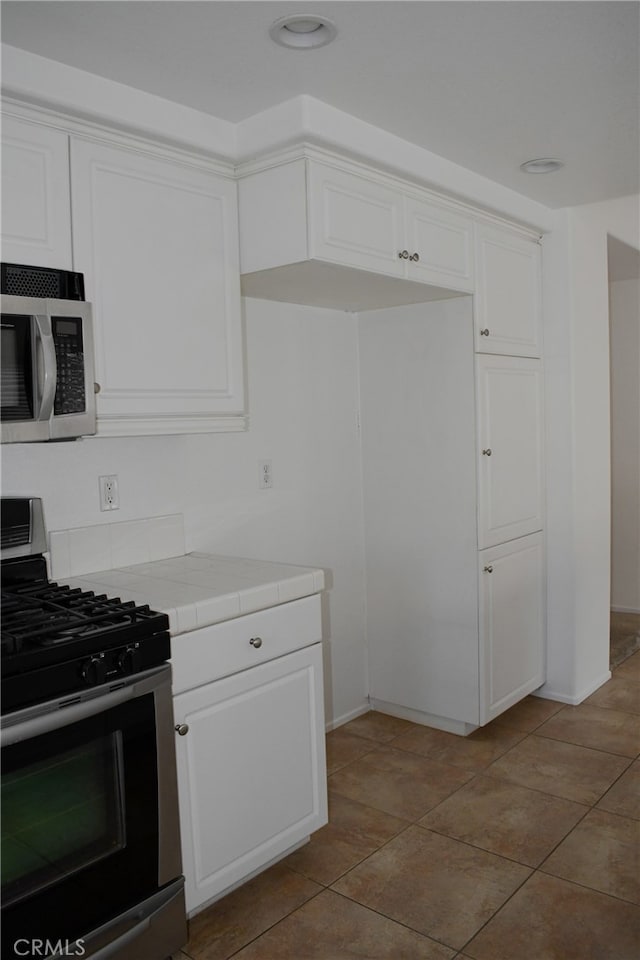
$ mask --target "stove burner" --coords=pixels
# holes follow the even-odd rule
[[[2,711],[110,681],[154,666],[168,659],[170,650],[167,616],[142,605],[39,578],[16,582],[4,580],[2,591],[2,629],[0,635],[0,649],[2,661]]]
[[[3,621],[2,626],[2,657],[30,648],[56,645],[147,620],[152,613],[147,605],[138,606],[132,601],[122,602],[120,598],[109,598],[104,594],[96,595],[92,592],[53,583],[23,586],[16,590],[2,592]]]

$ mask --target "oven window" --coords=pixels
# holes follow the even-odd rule
[[[155,693],[146,693],[114,707],[99,710],[99,696],[95,701],[96,712],[71,724],[56,726],[60,711],[51,711],[52,729],[22,739],[2,748],[1,806],[2,836],[2,959],[14,957],[13,944],[22,938],[61,939],[83,937],[149,897],[158,890],[159,837],[157,743]]]
[[[19,898],[25,890],[33,893],[123,848],[126,843],[124,812],[122,733],[118,731],[57,755],[51,759],[32,763],[2,779],[1,795],[3,836],[1,869],[3,902],[9,904]]]

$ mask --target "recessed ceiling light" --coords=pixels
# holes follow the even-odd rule
[[[298,14],[283,17],[275,21],[270,28],[269,32],[272,39],[280,45],[300,49],[307,49],[321,47],[331,42],[337,34],[337,28],[332,21],[324,17],[306,14]]]
[[[521,164],[520,168],[523,172],[531,174],[542,174],[551,173],[556,171],[564,166],[564,162],[558,159],[552,158],[540,158],[538,159],[533,159]]]

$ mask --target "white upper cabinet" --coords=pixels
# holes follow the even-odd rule
[[[542,414],[543,388],[540,361],[528,358],[489,356],[477,356],[478,473],[479,496],[478,511],[478,544],[481,549],[540,530],[543,526],[543,474],[542,461],[543,429]]]
[[[541,357],[541,261],[540,246],[536,241],[502,229],[482,224],[477,227],[477,297],[475,331],[477,352],[528,357]]]
[[[307,157],[277,164],[242,177],[239,184],[242,288],[245,295],[345,309],[363,310],[450,298],[474,290],[473,221],[443,203],[438,205],[429,194],[372,171],[370,176]]]
[[[399,277],[406,277],[408,265],[399,255],[405,245],[406,233],[403,198],[398,191],[374,181],[339,170],[321,163],[307,161],[308,207],[309,224],[308,235],[309,248],[308,256]]]
[[[69,197],[69,154],[68,137],[63,131],[5,115],[2,124],[2,261],[62,269],[72,269],[70,202]]]
[[[72,137],[71,154],[74,266],[85,274],[87,297],[94,305],[96,376],[101,388],[97,398],[99,435],[202,432],[243,428],[244,399],[241,336],[236,183],[200,167],[94,141]]]
[[[445,208],[409,195],[405,200],[407,246],[409,254],[408,275],[427,283],[448,285],[457,290],[471,292],[474,288],[474,270],[473,225],[471,220]]]

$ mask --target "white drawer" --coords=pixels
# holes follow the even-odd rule
[[[241,671],[322,640],[320,595],[316,594],[268,609],[172,637],[171,642],[174,695]]]

